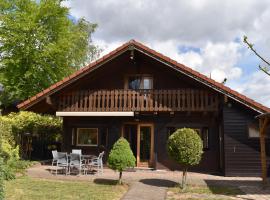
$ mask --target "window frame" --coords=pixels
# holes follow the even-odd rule
[[[254,121],[250,121],[249,123],[248,121],[246,128],[247,126],[246,131],[247,129],[247,135],[248,139],[253,140],[259,140],[260,138],[260,134],[259,130],[260,132],[259,124],[255,124],[257,123]],[[252,125],[256,126],[254,127],[258,129],[258,137],[251,137],[249,132],[251,124]],[[265,138],[266,140],[270,140],[270,134],[268,134],[268,130],[267,132],[268,129],[269,131],[270,127],[267,127],[266,132]]]
[[[80,127],[82,128],[77,128],[76,133],[76,146],[91,146],[95,147],[98,146],[99,142],[98,144],[99,140],[99,132],[98,128]],[[96,130],[97,137],[97,141],[96,144],[80,144],[78,143],[79,139],[78,141],[79,137],[79,130],[80,130],[83,129],[89,129]]]
[[[154,88],[154,79],[153,75],[149,74],[127,74],[129,75],[125,75],[125,78],[124,89],[133,90],[153,90]],[[129,89],[129,81],[130,77],[139,77],[140,80],[140,89]],[[151,81],[150,82],[151,89],[141,89],[143,86],[144,88],[144,79],[147,78]]]

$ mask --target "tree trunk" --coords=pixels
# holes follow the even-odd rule
[[[181,188],[184,190],[186,188],[186,184],[187,172],[187,168],[186,166],[183,170],[182,181]]]
[[[122,171],[120,171],[119,176],[118,184],[122,184]]]

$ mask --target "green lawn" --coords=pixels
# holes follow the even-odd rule
[[[127,186],[115,185],[115,182],[102,181],[98,183],[78,181],[71,181],[49,180],[32,178],[24,176],[11,181],[7,181],[5,184],[6,200],[45,200],[51,199],[82,200],[119,200],[122,196],[127,190]]]

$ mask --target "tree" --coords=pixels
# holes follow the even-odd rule
[[[203,146],[202,141],[199,135],[197,134],[195,130],[188,128],[183,128],[175,131],[169,138],[167,142],[167,148],[169,156],[172,158],[181,165],[183,166],[183,173],[181,186],[184,190],[186,185],[186,180],[188,167],[199,164],[203,151]]]
[[[4,90],[1,101],[6,105],[14,102],[14,100],[21,101],[41,91],[66,76],[95,58],[99,51],[97,47],[92,44],[91,35],[95,30],[98,25],[90,23],[84,19],[75,20],[69,14],[69,8],[65,7],[61,4],[63,0],[0,0],[0,83],[3,84]]]
[[[261,59],[267,66],[263,66],[259,65],[259,69],[269,76],[270,76],[269,68],[270,66],[270,62],[268,61],[262,56],[254,49],[254,44],[253,44],[249,42],[247,36],[244,36],[243,38],[243,42],[247,44],[248,48],[252,49],[250,50],[253,51],[255,55]]]
[[[129,167],[135,167],[135,164],[136,160],[131,149],[129,144],[127,140],[122,137],[113,145],[112,151],[111,149],[108,160],[108,165],[111,169],[119,171],[119,178],[118,183],[121,184],[122,184],[122,171]]]

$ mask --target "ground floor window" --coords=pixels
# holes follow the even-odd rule
[[[98,144],[98,128],[77,128],[77,140],[76,145],[79,146],[97,146]]]

